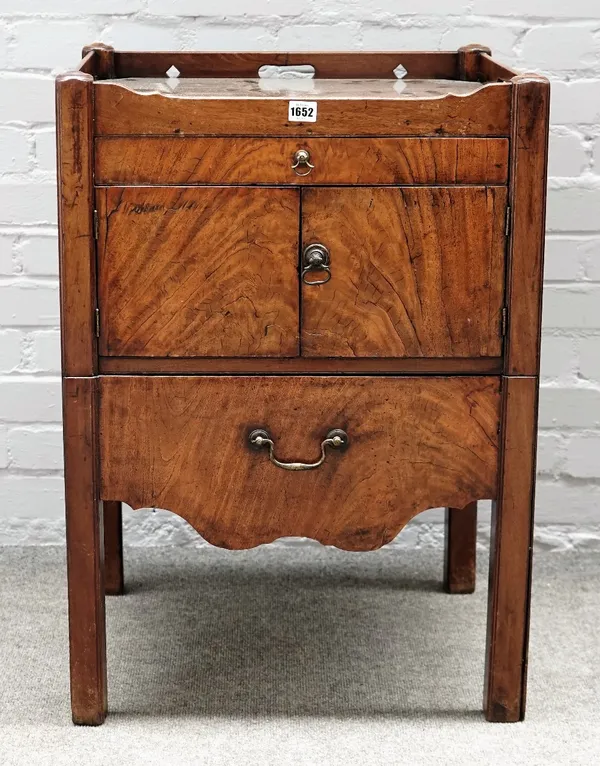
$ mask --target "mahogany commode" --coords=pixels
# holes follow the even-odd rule
[[[483,711],[491,721],[518,721],[524,716],[530,593],[549,93],[549,82],[539,75],[519,75],[495,62],[486,48],[475,44],[451,53],[131,53],[96,44],[85,48],[80,68],[57,78],[61,308],[72,710],[75,723],[100,724],[107,713],[104,597],[124,591],[120,504],[168,509],[184,518],[211,543],[227,548],[247,548],[285,536],[304,536],[347,550],[373,550],[392,540],[412,517],[431,507],[447,507],[445,585],[450,593],[472,592],[475,582],[476,502],[493,500],[486,680]],[[314,80],[261,79],[260,66],[313,65]]]

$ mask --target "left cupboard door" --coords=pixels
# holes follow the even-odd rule
[[[98,296],[100,315],[100,355],[111,356],[160,357],[293,357],[299,355],[299,301],[298,278],[299,195],[298,189],[220,187],[100,187],[95,190],[98,215]]]

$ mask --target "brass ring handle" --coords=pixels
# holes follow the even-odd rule
[[[328,249],[323,245],[319,243],[314,243],[307,246],[303,252],[301,278],[304,284],[311,286],[325,284],[331,279],[330,256]],[[324,277],[312,280],[305,277],[310,272],[324,272]]]
[[[314,165],[310,163],[310,154],[308,150],[304,149],[296,151],[293,158],[294,162],[291,166],[297,176],[308,176],[314,168]],[[309,169],[305,172],[299,172],[298,170],[301,166]]]
[[[248,435],[250,446],[257,450],[268,446],[269,452],[269,459],[276,466],[286,470],[295,471],[311,470],[317,468],[323,464],[326,457],[326,448],[330,447],[333,449],[342,449],[348,446],[349,441],[346,432],[340,429],[336,429],[329,431],[320,446],[321,450],[321,456],[317,461],[312,463],[292,462],[283,462],[277,459],[274,453],[275,445],[268,432],[263,429],[255,429]]]
[[[301,276],[302,276],[302,281],[307,285],[317,285],[326,284],[331,278],[331,271],[329,266],[324,266],[320,269],[325,272],[325,278],[312,280],[305,279],[306,274],[314,270],[312,266],[308,266],[303,269]]]

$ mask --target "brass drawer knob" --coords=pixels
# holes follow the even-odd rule
[[[297,176],[306,176],[310,174],[314,166],[310,161],[310,152],[305,149],[299,149],[294,153],[292,168]]]
[[[308,285],[319,285],[327,283],[331,279],[330,258],[328,248],[318,242],[307,246],[303,252],[301,277],[303,282]],[[321,278],[312,280],[306,278],[306,275],[311,272],[321,272],[325,275]]]
[[[336,429],[329,431],[320,446],[321,450],[321,457],[317,461],[312,463],[292,462],[283,462],[278,460],[274,454],[275,445],[268,432],[263,429],[255,429],[250,434],[248,438],[251,447],[255,449],[268,448],[270,461],[275,465],[286,470],[294,471],[309,470],[317,468],[324,463],[326,456],[326,448],[329,447],[333,449],[342,449],[347,447],[349,442],[346,432],[340,429]]]

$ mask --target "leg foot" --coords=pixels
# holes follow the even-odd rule
[[[514,722],[524,719],[525,705],[531,581],[531,569],[537,413],[537,378],[504,378],[503,420],[497,503],[493,505],[488,610],[486,681],[484,696],[484,710],[487,721]]]
[[[445,533],[445,563],[444,586],[447,593],[460,594],[466,594],[473,593],[475,589],[476,573],[476,543],[477,521],[477,502],[472,502],[462,509],[452,508],[446,508]]]
[[[73,721],[78,724],[99,725],[104,721],[107,710],[105,616],[104,605],[104,581],[102,505],[99,499],[97,435],[97,381],[92,378],[65,378],[63,391],[64,415],[66,523],[67,543],[71,700]]]
[[[120,502],[104,501],[104,548],[105,578],[105,592],[109,595],[121,595],[124,591],[122,525],[122,507]]]
[[[106,711],[100,711],[95,713],[86,713],[81,718],[79,713],[72,712],[72,721],[75,726],[99,726],[103,724],[106,718]]]

